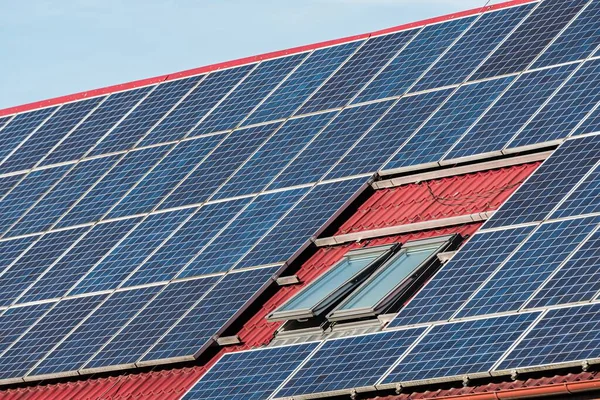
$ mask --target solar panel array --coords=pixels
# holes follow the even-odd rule
[[[540,312],[528,312],[509,317],[489,317],[489,313],[567,303],[574,299],[594,300],[598,293],[581,289],[580,281],[594,281],[594,247],[585,244],[596,239],[595,211],[599,136],[578,136],[596,132],[600,58],[595,58],[600,41],[598,0],[544,0],[497,9],[484,7],[474,15],[137,88],[0,118],[0,279],[4,285],[0,301],[0,383],[57,374],[65,375],[193,359],[277,273],[279,269],[378,170],[450,163],[457,159],[509,153],[571,137],[509,201],[457,257],[442,270],[390,325],[395,328],[410,324],[437,325],[376,335],[351,345],[372,347],[387,357],[385,372],[342,371],[339,380],[345,386],[378,384],[421,377],[419,368],[399,366],[396,357],[428,361],[436,374],[460,374],[490,369],[498,362],[505,344],[525,333]],[[570,226],[578,232],[542,272],[525,271],[526,283],[511,288],[510,301],[491,301],[518,272],[509,266],[518,261],[540,267],[526,249],[543,247],[536,238],[561,239]],[[458,347],[434,354],[420,351],[419,341],[437,343],[458,328],[488,338],[485,360],[458,360],[452,367],[443,360],[460,352]],[[283,394],[305,389],[305,378],[320,368],[318,364],[299,365],[309,350],[291,348],[268,357],[270,363],[301,352],[287,370],[278,370],[268,386],[256,388],[257,399],[280,388]],[[501,344],[489,333],[499,325],[507,327]],[[438,323],[464,315],[479,322]],[[298,367],[308,370],[288,382],[288,375]],[[315,390],[347,389],[325,383]],[[318,352],[344,350],[320,344]],[[468,271],[473,280],[461,281],[459,271]],[[543,290],[544,284],[557,286],[566,291]],[[263,371],[248,371],[251,382]]]

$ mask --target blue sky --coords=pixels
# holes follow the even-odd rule
[[[90,89],[168,73],[232,59],[375,30],[484,5],[484,0],[188,0],[29,0],[5,2],[0,15],[0,108],[11,106]]]

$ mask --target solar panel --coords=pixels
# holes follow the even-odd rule
[[[457,318],[519,310],[541,285],[597,226],[600,222],[600,217],[591,217],[579,219],[548,223],[541,225],[510,258],[457,314]]]
[[[518,344],[514,350],[510,352],[495,370],[504,370],[546,365],[557,363],[580,361],[589,359],[600,358],[600,349],[598,345],[600,341],[600,304],[587,305],[550,310]]]
[[[4,196],[8,193],[21,181],[24,176],[22,175],[7,175],[9,176],[0,177],[0,200],[4,198]]]
[[[5,273],[7,268],[11,266],[14,261],[39,237],[36,236],[28,236],[9,240],[0,241],[0,274]]]
[[[285,380],[311,353],[317,347],[317,343],[304,343],[304,344],[279,347],[271,347],[262,349],[225,354],[207,372],[188,392],[182,399],[188,400],[199,399],[207,400],[229,398],[234,399],[258,400],[268,398]]]
[[[492,219],[486,222],[485,228],[492,228],[536,221],[540,221],[547,216],[591,169],[600,159],[600,136],[591,136],[567,141],[563,144],[543,163],[495,213]]]
[[[389,327],[396,327],[421,323],[431,322],[449,319],[459,308],[521,243],[532,231],[533,227],[521,227],[507,230],[480,233],[471,238],[464,246],[416,295],[399,313],[397,317],[389,323]]]
[[[296,395],[322,393],[355,388],[374,386],[380,379],[424,332],[426,328],[403,330],[328,340],[317,350],[301,368],[296,371],[285,385],[276,393],[274,397],[291,397]]]
[[[523,313],[491,318],[451,323],[434,326],[423,338],[402,360],[400,364],[385,377],[382,383],[393,383],[444,377],[460,376],[488,372],[500,358],[537,318],[540,313]]]
[[[597,166],[576,188],[558,208],[551,216],[551,218],[561,218],[594,213],[600,211],[599,191],[600,179],[600,168]]]
[[[56,304],[54,303],[49,302],[45,303],[37,304],[26,306],[9,308],[0,315],[0,354],[5,352],[10,345],[14,342],[22,335],[41,317],[52,307]]]

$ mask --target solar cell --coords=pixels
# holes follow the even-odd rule
[[[591,136],[567,141],[560,146],[501,207],[485,225],[485,228],[491,228],[535,221],[539,221],[546,217],[551,211],[600,159],[600,136]]]
[[[467,17],[424,27],[413,39],[376,77],[373,81],[368,84],[355,99],[355,103],[401,95],[407,92],[418,79],[469,26],[475,21],[476,17]],[[416,32],[416,30],[408,32]]]
[[[496,369],[501,370],[530,367],[556,363],[580,361],[595,358],[600,358],[600,336],[600,304],[588,305],[550,310],[536,325]]]
[[[571,135],[573,136],[577,136],[585,134],[592,133],[600,132],[600,107],[598,109],[599,103],[596,108],[591,111],[583,120],[580,126],[574,129]]]
[[[397,317],[388,326],[394,327],[445,320],[449,319],[459,308],[502,263],[532,231],[534,227],[521,227],[506,230],[480,233],[471,238],[464,246],[416,295],[399,313]]]
[[[558,208],[551,216],[551,218],[560,218],[595,213],[600,211],[600,168],[597,166],[590,175],[585,178]]]
[[[0,177],[0,202],[4,197],[4,196],[12,190],[22,179],[25,176],[20,174],[18,175],[11,175]]]
[[[485,372],[489,371],[500,358],[520,336],[538,317],[540,313],[523,313],[485,319],[473,320],[434,326],[414,348],[403,358],[401,363],[385,377],[383,383],[393,383],[444,377],[459,376]]]
[[[56,303],[48,302],[26,306],[9,308],[0,315],[0,353],[4,352],[7,348],[23,334]]]
[[[373,77],[417,34],[419,30],[415,29],[371,38],[364,43],[349,60],[315,92],[296,114],[302,114],[345,106],[363,87]]]
[[[532,13],[483,64],[472,77],[475,80],[512,73],[524,70],[569,23],[588,1],[586,0],[543,0]]]
[[[519,310],[533,294],[543,283],[577,247],[600,223],[600,217],[591,217],[579,219],[548,223],[544,224],[527,239],[520,249],[515,252],[510,258],[457,314],[457,318]]]
[[[0,274],[3,274],[12,264],[33,242],[39,238],[38,236],[26,236],[28,237],[17,238],[8,240],[0,241]]]
[[[0,120],[0,132],[4,126],[11,121],[12,117],[13,116],[8,116],[6,117],[1,117]]]
[[[196,399],[209,400],[218,400],[226,398],[235,399],[257,400],[268,398],[303,361],[307,358],[316,347],[318,343],[304,343],[304,344],[279,347],[268,347],[262,349],[224,354],[190,390],[182,399],[189,400]]]
[[[401,147],[400,151],[385,165],[383,169],[391,169],[434,162],[438,161],[481,115],[511,82],[514,77],[506,77],[495,80],[485,81],[460,87],[447,101],[407,143]]]
[[[385,373],[425,331],[425,328],[410,329],[329,340],[325,342],[276,394],[275,397],[289,397],[304,394],[322,393],[346,389],[374,386]]]
[[[162,337],[142,359],[144,361],[184,357],[190,357],[198,354],[200,349],[209,344],[210,339],[224,328],[229,319],[238,313],[248,301],[257,296],[262,287],[271,283],[273,275],[279,268],[271,267],[228,274],[211,289],[208,293],[198,304],[194,305],[186,315],[172,327],[168,333]]]
[[[576,66],[571,64],[532,72],[525,73],[519,77],[485,113],[482,117],[449,152],[444,158],[449,159],[471,156],[478,154],[502,150],[505,146],[519,130],[534,114],[574,70]]]

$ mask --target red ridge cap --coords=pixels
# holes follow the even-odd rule
[[[235,67],[260,61],[308,51],[345,43],[380,35],[406,30],[474,15],[485,12],[538,1],[539,0],[510,0],[505,2],[441,16],[401,25],[394,27],[372,32],[290,48],[285,50],[275,51],[262,54],[214,64],[173,73],[95,89],[7,108],[0,110],[0,117],[66,103],[87,98],[94,97],[137,88],[172,80],[188,77],[227,68]]]

